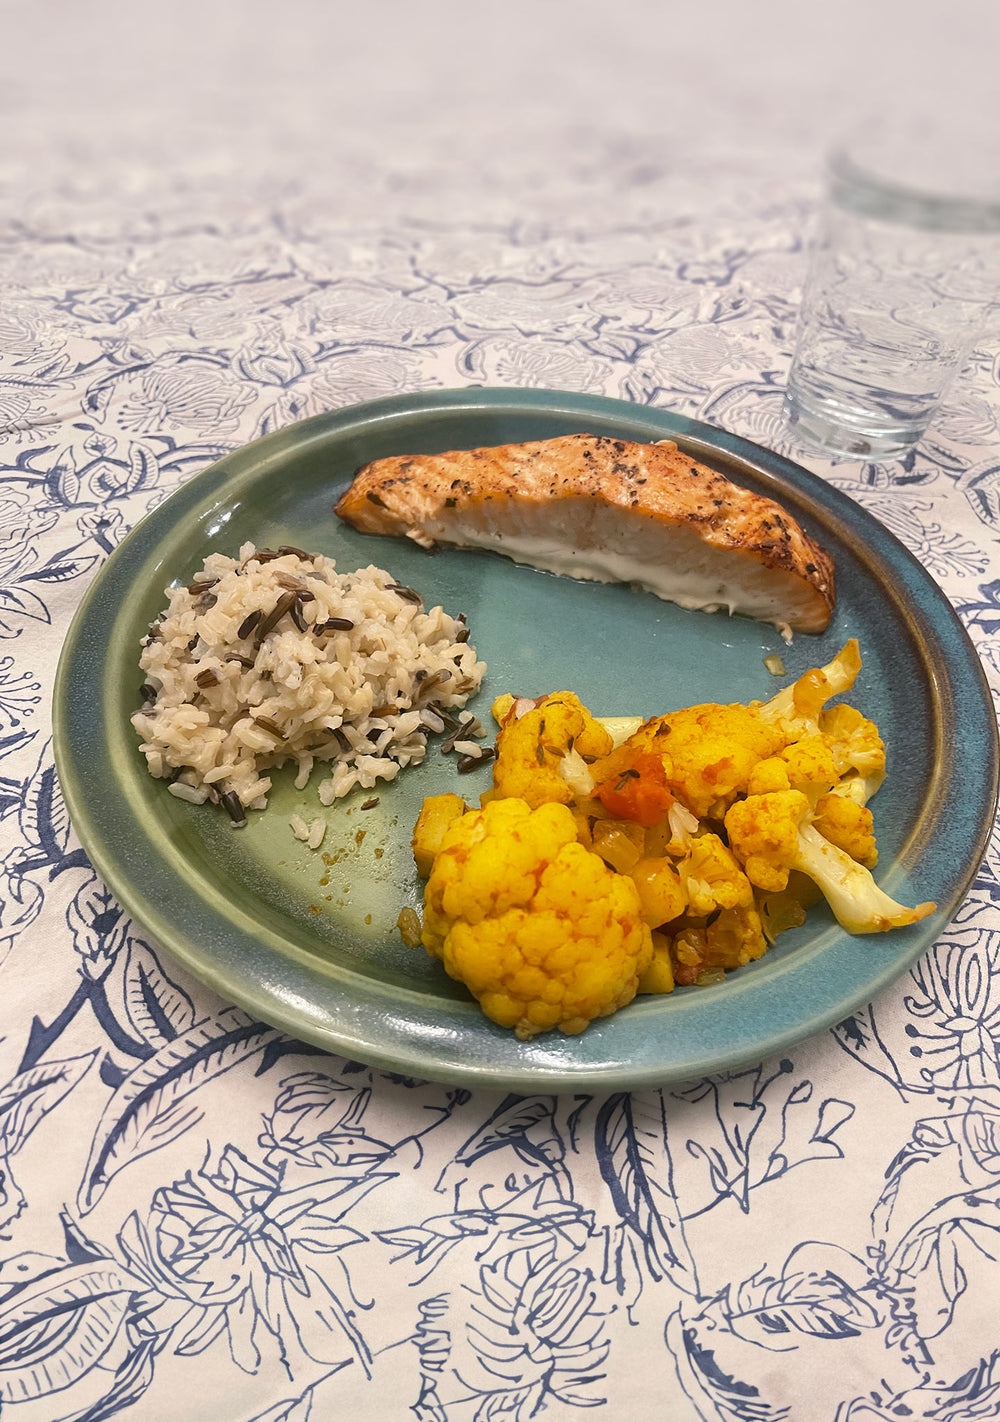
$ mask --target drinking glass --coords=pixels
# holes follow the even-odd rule
[[[924,131],[882,123],[841,145],[829,156],[825,199],[799,318],[797,341],[785,397],[786,418],[798,437],[831,455],[878,461],[900,458],[918,443],[975,343],[988,332],[1000,304],[1000,146],[994,148],[983,132],[951,134],[932,121]]]

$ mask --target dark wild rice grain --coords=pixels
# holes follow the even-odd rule
[[[263,619],[258,625],[256,631],[256,640],[259,646],[267,635],[296,602],[295,592],[286,592],[278,600],[274,607]]]
[[[495,750],[490,747],[484,747],[478,755],[462,755],[456,763],[458,772],[462,774],[469,773],[479,765],[487,763],[495,757]]]
[[[263,615],[262,609],[257,609],[249,614],[243,621],[238,629],[238,636],[241,640],[247,637],[255,630]]]
[[[226,791],[219,798],[219,802],[229,813],[234,828],[242,828],[246,826],[247,821],[243,805],[238,795],[233,791]]]
[[[386,585],[386,590],[393,592],[404,601],[417,605],[422,605],[423,601],[422,595],[414,589],[400,584],[391,583]]]
[[[253,718],[255,724],[279,739],[284,739],[284,733],[280,726],[276,724],[273,720],[265,716],[257,716]]]

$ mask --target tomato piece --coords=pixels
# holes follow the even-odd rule
[[[596,787],[595,793],[609,813],[617,818],[634,821],[646,827],[656,824],[665,817],[675,799],[667,785],[665,771],[660,757],[650,752],[639,752],[629,766]]]

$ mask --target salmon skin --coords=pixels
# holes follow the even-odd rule
[[[576,434],[528,443],[379,459],[360,468],[334,512],[361,532],[405,536],[427,549],[439,544],[490,549],[523,564],[577,578],[631,584],[687,608],[743,614],[776,625],[787,638],[793,630],[819,634],[828,626],[835,600],[833,560],[778,503],[743,488],[680,451],[671,440],[648,445],[601,436]]]

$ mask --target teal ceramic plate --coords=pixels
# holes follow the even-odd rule
[[[414,1076],[514,1090],[622,1089],[696,1076],[754,1061],[839,1020],[891,982],[932,943],[960,903],[984,852],[996,800],[997,756],[994,712],[975,651],[941,591],[902,545],[857,505],[806,470],[734,436],[661,411],[593,397],[539,391],[477,388],[402,396],[327,413],[242,447],[200,474],[147,515],[108,560],[72,624],[59,669],[54,710],[58,769],[74,825],[98,872],[145,931],[213,989],[289,1033],[352,1058]],[[494,1026],[424,952],[403,947],[395,927],[400,908],[421,903],[408,842],[423,796],[454,789],[474,802],[490,775],[458,776],[454,757],[436,753],[379,791],[379,804],[366,812],[362,792],[333,808],[321,853],[310,852],[292,836],[287,816],[320,814],[314,783],[302,793],[280,778],[267,811],[236,833],[217,809],[184,805],[147,774],[128,717],[137,704],[139,642],[173,579],[188,580],[211,549],[234,552],[243,541],[304,546],[335,557],[342,571],[375,562],[452,612],[465,611],[489,675],[473,709],[486,721],[495,695],[573,688],[597,714],[652,714],[699,701],[765,699],[781,685],[763,666],[767,654],[780,652],[790,678],[829,659],[849,636],[858,636],[865,664],[851,699],[876,720],[889,747],[889,780],[874,802],[882,885],[903,902],[937,900],[935,916],[892,934],[851,939],[821,907],[761,960],[729,976],[724,984],[641,1000],[575,1038],[553,1033],[526,1045]],[[330,508],[359,465],[378,456],[523,441],[581,431],[649,442],[668,437],[737,481],[781,500],[835,557],[840,599],[829,631],[784,645],[776,631],[748,620],[685,611],[627,587],[584,583],[522,568],[488,552],[444,551],[433,557],[405,541],[359,535],[336,520]]]

